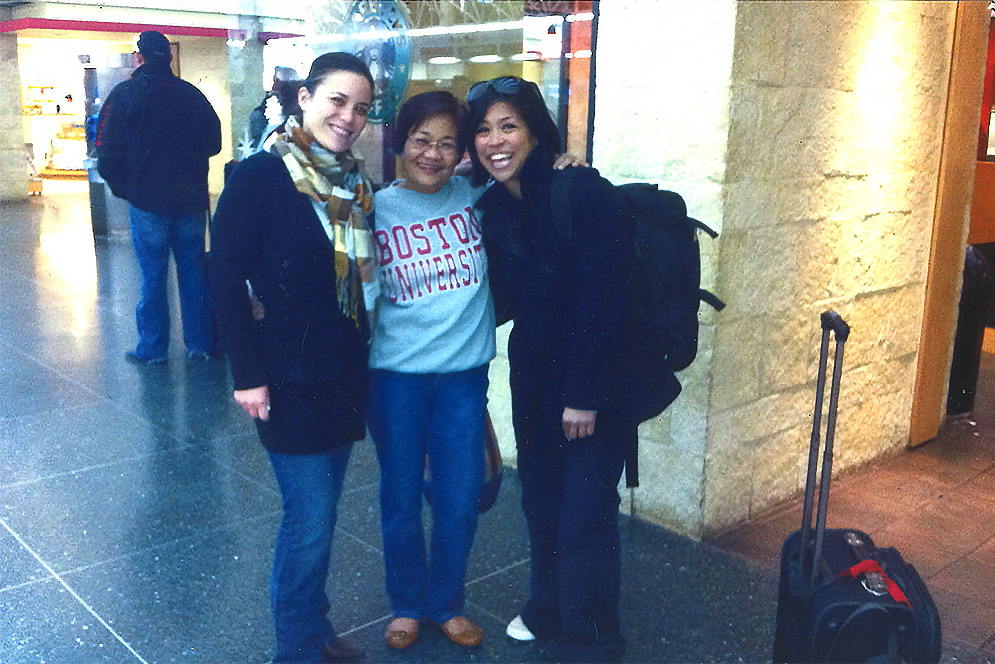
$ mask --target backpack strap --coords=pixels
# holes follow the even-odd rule
[[[698,294],[700,300],[708,304],[717,311],[722,311],[727,305],[713,293],[704,289],[699,289]]]
[[[703,222],[694,218],[689,217],[688,215],[687,219],[693,226],[709,235],[713,239],[718,238],[718,232],[713,229],[709,226]]]
[[[725,308],[726,304],[710,291],[703,289],[699,289],[698,294],[700,300],[709,305],[717,311],[721,311]],[[713,239],[718,238],[718,232],[703,222],[689,216],[688,215],[687,220],[695,228],[704,232]]]

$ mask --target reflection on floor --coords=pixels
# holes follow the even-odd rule
[[[136,264],[127,238],[92,241],[86,193],[35,196],[26,203],[4,204],[0,215],[0,557],[0,663],[186,662],[267,662],[272,640],[268,603],[268,581],[274,533],[280,518],[279,499],[268,461],[246,416],[234,405],[225,362],[188,363],[175,321],[169,363],[161,367],[134,367],[122,359],[135,343],[134,309],[138,293]],[[496,507],[482,517],[470,564],[466,613],[486,631],[483,646],[471,651],[459,649],[435,629],[426,629],[415,646],[400,654],[389,650],[381,637],[390,613],[384,591],[378,503],[378,469],[370,443],[356,445],[342,501],[334,550],[333,619],[338,629],[366,649],[372,662],[552,662],[548,647],[514,644],[502,631],[518,610],[528,583],[528,552],[516,478],[509,472]],[[739,558],[637,521],[625,520],[623,611],[630,662],[761,661],[770,656],[775,576]],[[174,312],[178,310],[174,288],[170,295]]]
[[[135,260],[126,237],[92,242],[87,194],[43,195],[0,208],[0,609],[0,661],[5,664],[163,662],[218,663],[267,661],[272,640],[267,594],[273,537],[280,517],[279,498],[267,460],[246,417],[234,405],[225,362],[187,363],[177,323],[168,365],[142,368],[124,363],[123,354],[135,345],[134,310],[138,293]],[[940,602],[948,636],[944,661],[985,661],[995,621],[992,562],[995,504],[992,494],[992,415],[979,413],[979,425],[954,427],[946,442],[879,464],[870,482],[847,477],[835,487],[833,519],[865,527],[886,543],[899,545],[928,576]],[[623,615],[630,662],[760,662],[769,660],[776,589],[775,548],[798,519],[790,506],[761,523],[727,535],[715,545],[693,542],[637,520],[623,520]],[[384,592],[377,497],[378,469],[370,443],[356,445],[341,506],[334,553],[333,619],[339,630],[366,649],[372,662],[552,662],[548,648],[513,643],[502,634],[505,624],[516,614],[528,582],[528,552],[515,475],[509,471],[496,508],[482,517],[468,576],[466,614],[485,629],[485,641],[478,650],[463,651],[430,628],[403,654],[388,650],[381,637],[390,613]],[[995,374],[984,374],[990,395]]]

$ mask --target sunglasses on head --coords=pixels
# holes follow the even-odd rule
[[[471,87],[467,94],[467,102],[471,103],[483,96],[487,91],[492,90],[496,93],[514,95],[519,93],[523,86],[535,85],[516,76],[503,76],[486,81],[479,82]]]

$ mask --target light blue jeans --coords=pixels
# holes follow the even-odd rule
[[[344,476],[352,448],[351,442],[328,453],[299,455],[268,454],[280,489],[283,506],[283,518],[277,535],[270,589],[271,605],[276,637],[274,664],[320,661],[320,648],[337,634],[328,616],[330,605],[325,589],[329,573],[332,536],[335,527],[338,501],[341,494]]]
[[[440,624],[462,613],[467,562],[477,525],[477,505],[483,481],[487,378],[487,365],[467,371],[429,374],[371,371],[370,432],[376,444],[381,470],[380,494],[387,592],[394,616],[416,619],[427,618]],[[422,523],[425,459],[428,454],[432,503],[432,527],[430,552],[427,556]]]
[[[166,358],[169,344],[170,315],[167,293],[168,264],[171,250],[175,260],[183,327],[183,336],[188,352],[203,353],[212,350],[213,340],[210,323],[210,311],[206,280],[205,247],[206,211],[195,214],[168,215],[152,213],[130,205],[131,237],[141,273],[140,300],[136,309],[136,320],[139,338],[134,354],[143,359]]]

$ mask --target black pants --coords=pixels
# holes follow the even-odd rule
[[[559,638],[563,648],[563,660],[569,662],[620,662],[625,647],[619,622],[620,558],[617,487],[622,473],[627,446],[635,443],[636,425],[619,425],[599,415],[593,436],[568,442],[562,433],[561,412],[532,420],[526,431],[518,434],[518,467],[522,485],[522,503],[528,527],[531,547],[531,595],[521,614],[527,626],[540,638]]]

